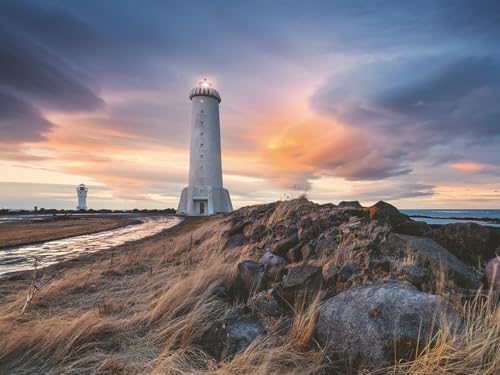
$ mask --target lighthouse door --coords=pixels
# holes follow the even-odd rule
[[[205,204],[202,200],[200,203],[200,215],[204,215],[205,213]]]

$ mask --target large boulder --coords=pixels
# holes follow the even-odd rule
[[[242,315],[238,309],[230,312],[220,319],[214,322],[204,334],[201,342],[201,346],[218,361],[227,359],[244,350],[254,341],[265,334],[265,330],[260,322],[255,318]]]
[[[488,282],[488,286],[494,289],[496,289],[500,290],[500,256],[497,256],[489,261],[486,266],[485,271],[486,278]]]
[[[287,275],[284,278],[281,286],[275,290],[276,296],[288,306],[293,307],[296,303],[300,304],[307,304],[321,287],[322,277],[322,269],[319,267],[308,265],[296,265],[298,266],[289,267]]]
[[[270,251],[266,251],[259,260],[259,263],[264,264],[266,274],[270,281],[279,281],[283,276],[286,272],[287,261],[283,258],[275,254]]]
[[[466,265],[446,249],[431,239],[413,236],[392,233],[389,237],[385,245],[385,251],[403,258],[407,256],[415,256],[429,265],[436,278],[443,268],[447,272],[449,277],[453,278],[454,281],[459,287],[467,289],[477,289],[481,286],[481,282],[471,268]]]
[[[389,224],[392,226],[396,226],[410,220],[408,216],[403,214],[395,207],[383,201],[379,201],[374,205],[368,208],[369,215],[370,219]]]
[[[423,293],[408,285],[397,282],[385,282],[351,288],[325,301],[321,304],[315,328],[315,336],[319,343],[326,349],[327,353],[335,358],[344,359],[351,367],[372,369],[385,366],[395,359],[410,359],[414,357],[417,348],[424,348],[429,339],[442,327],[449,325],[453,331],[461,327],[461,319],[449,303],[439,296]]]
[[[433,239],[446,248],[461,260],[469,264],[476,266],[480,265],[487,260],[492,259],[495,255],[495,249],[500,246],[500,229],[491,227],[484,226],[474,223],[454,223],[452,224],[443,225],[438,228],[433,230]]]

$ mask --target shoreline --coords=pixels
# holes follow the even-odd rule
[[[8,244],[6,245],[0,244],[0,251],[5,250],[14,249],[25,246],[41,244],[47,242],[66,239],[79,236],[86,235],[94,234],[104,232],[109,230],[113,230],[125,227],[132,225],[136,225],[142,223],[138,218],[112,218],[117,221],[116,223],[105,227],[106,228],[86,229],[88,230],[83,229],[72,234],[58,235],[53,236],[45,239],[40,239],[28,241],[16,242],[12,244]],[[7,226],[14,227],[24,225],[27,223],[18,222],[13,223],[6,223],[2,225]],[[46,223],[51,221],[35,221],[30,223],[41,224]],[[60,223],[65,223],[61,219]],[[13,228],[14,230],[17,228]]]
[[[454,220],[462,222],[480,221],[481,222],[493,224],[500,224],[500,219],[496,218],[488,218],[482,217],[484,218],[468,217],[454,217],[456,216],[448,217],[429,216],[427,215],[407,215],[411,218],[423,218],[427,219],[444,220]]]

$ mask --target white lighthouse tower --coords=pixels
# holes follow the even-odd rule
[[[76,187],[77,196],[78,200],[78,204],[76,208],[78,210],[85,210],[87,209],[87,205],[86,201],[88,189],[84,184],[80,184],[80,185]]]
[[[177,211],[178,214],[191,215],[210,215],[218,213],[232,211],[232,204],[228,190],[223,187],[221,156],[219,109],[221,98],[210,82],[205,79],[197,84],[198,86],[192,89],[189,96],[192,102],[192,109],[190,155],[189,176],[188,186],[183,189]]]

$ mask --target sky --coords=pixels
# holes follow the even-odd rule
[[[76,200],[75,186],[83,182],[89,187],[88,202],[89,208],[176,208],[182,188],[187,184],[189,158],[190,90],[203,76],[210,79],[223,98],[220,106],[224,186],[230,190],[234,207],[298,197],[305,192],[310,199],[319,203],[357,200],[368,205],[383,199],[401,208],[500,208],[500,1],[329,1],[220,1],[134,1],[0,0],[0,208],[75,208]]]

